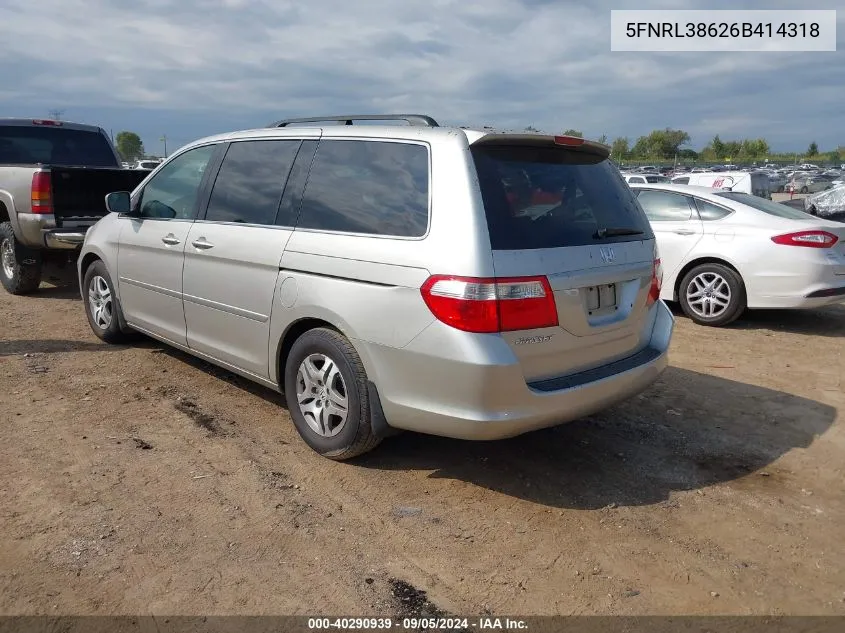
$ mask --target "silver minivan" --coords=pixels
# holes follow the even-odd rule
[[[662,274],[654,237],[646,216],[608,158],[608,147],[579,138],[442,127],[423,114],[284,120],[266,128],[205,138],[184,147],[157,168],[134,191],[108,194],[109,214],[88,231],[77,267],[88,320],[97,337],[115,344],[137,331],[284,393],[296,428],[313,450],[332,459],[349,459],[375,447],[382,438],[400,429],[475,440],[504,438],[586,416],[642,391],[664,371],[674,318],[659,298]]]

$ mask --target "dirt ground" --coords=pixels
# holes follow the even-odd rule
[[[299,439],[278,395],[149,340],[131,347],[106,347],[90,332],[71,275],[27,298],[0,293],[0,433],[0,614],[264,614],[401,615],[420,608],[455,614],[845,614],[845,394],[845,308],[798,313],[757,312],[729,329],[704,329],[679,316],[669,370],[647,393],[599,415],[560,427],[496,443],[471,443],[410,434],[392,438],[356,463],[333,463],[312,453]]]

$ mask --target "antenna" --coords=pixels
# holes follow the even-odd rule
[[[60,120],[65,111],[60,109],[53,109],[49,111],[49,113],[52,118],[52,119],[57,121]]]

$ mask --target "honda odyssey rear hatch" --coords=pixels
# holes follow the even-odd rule
[[[501,331],[518,359],[528,383],[582,372],[636,355],[648,346],[653,322],[652,306],[658,299],[661,273],[653,233],[644,212],[608,157],[607,147],[576,138],[533,135],[486,135],[470,145],[477,171],[489,232],[502,321],[510,298],[521,299],[530,295],[535,305],[509,327],[503,322]]]

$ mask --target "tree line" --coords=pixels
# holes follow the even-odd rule
[[[618,137],[610,141],[605,134],[596,139],[601,143],[610,145],[613,159],[617,161],[671,160],[712,162],[726,160],[734,162],[755,161],[776,158],[790,160],[796,153],[773,154],[769,144],[765,138],[733,140],[722,140],[718,134],[699,152],[689,148],[690,136],[686,131],[664,128],[639,137],[632,143],[628,137]],[[144,147],[139,134],[129,131],[120,131],[115,138],[116,148],[123,160],[131,162],[145,157]],[[820,152],[817,143],[813,140],[801,157],[816,162],[829,162],[837,164],[845,160],[845,145],[824,153]],[[584,138],[582,132],[576,129],[567,129],[562,134]],[[529,126],[524,131],[537,132],[536,128]]]
[[[630,137],[618,137],[609,142],[606,135],[601,136],[596,140],[611,147],[611,156],[618,161],[668,160],[699,161],[711,162],[723,160],[729,160],[733,162],[758,161],[766,159],[779,158],[787,160],[794,159],[796,155],[814,162],[826,162],[839,163],[845,160],[845,145],[827,152],[820,152],[818,145],[814,140],[803,154],[795,152],[773,153],[767,140],[763,138],[755,138],[732,140],[723,140],[718,134],[698,152],[688,146],[691,140],[690,136],[686,131],[667,128],[638,137],[632,144]],[[566,129],[564,135],[583,137],[582,131],[574,129]],[[537,131],[530,126],[526,131]]]

